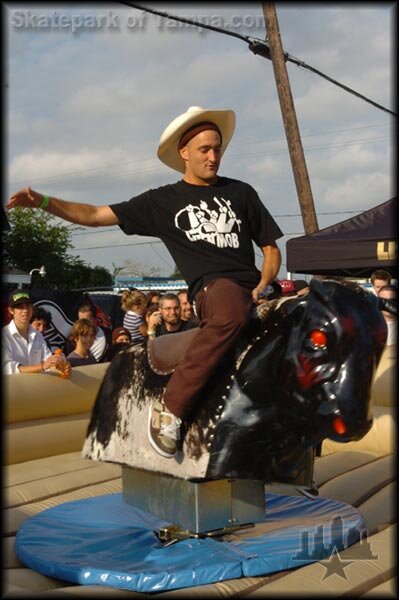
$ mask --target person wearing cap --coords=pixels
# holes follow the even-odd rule
[[[132,345],[131,335],[129,330],[122,326],[121,326],[114,329],[112,333],[112,343],[108,349],[104,358],[104,362],[110,362],[115,355],[123,349],[125,349]]]
[[[282,288],[282,297],[294,297],[303,296],[307,294],[309,290],[309,284],[304,280],[292,280],[284,279],[279,281]]]
[[[119,343],[124,343],[131,344],[131,336],[130,331],[126,328],[122,326],[121,327],[117,327],[112,333],[112,344]]]
[[[10,294],[8,302],[8,309],[12,317],[11,321],[2,328],[2,374],[35,373],[43,373],[52,367],[56,367],[63,363],[64,357],[53,355],[47,345],[43,335],[30,324],[33,313],[33,304],[29,292],[22,290],[15,290]],[[69,375],[72,367],[67,362],[67,368]]]
[[[248,329],[254,303],[258,302],[260,292],[275,279],[281,265],[281,255],[276,242],[283,234],[253,188],[247,183],[218,175],[221,159],[232,137],[235,126],[235,113],[231,110],[209,110],[199,107],[190,107],[187,111],[174,119],[165,129],[161,136],[157,153],[159,159],[170,168],[183,174],[183,178],[175,183],[149,190],[125,202],[103,206],[65,201],[42,194],[27,187],[11,196],[6,208],[11,209],[15,207],[40,208],[56,216],[77,224],[94,227],[119,225],[126,235],[149,235],[159,237],[165,244],[188,285],[190,301],[194,301],[200,324],[195,340],[170,378],[162,401],[150,406],[148,434],[151,445],[163,457],[175,456],[182,418],[187,420],[194,410],[198,396],[226,352],[231,350]],[[261,249],[263,256],[261,272],[256,268],[253,242]]]

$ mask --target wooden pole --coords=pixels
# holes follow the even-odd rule
[[[293,101],[287,72],[274,3],[270,2],[263,2],[263,9],[267,34],[267,41],[269,46],[284,125],[295,182],[299,202],[301,210],[305,233],[309,234],[319,230],[314,205],[312,193],[308,174],[302,145]]]

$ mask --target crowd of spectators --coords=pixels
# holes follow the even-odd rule
[[[65,342],[59,345],[62,354],[56,356],[44,333],[51,327],[52,314],[41,306],[34,306],[29,292],[24,290],[16,290],[9,295],[7,310],[10,320],[2,332],[2,369],[4,374],[32,372],[45,372],[66,360],[70,368],[110,361],[119,350],[130,346],[146,343],[150,335],[148,323],[150,316],[154,315],[152,323],[156,324],[156,336],[185,330],[199,324],[188,301],[187,290],[180,291],[181,302],[176,294],[163,294],[153,291],[146,294],[137,290],[126,290],[122,293],[121,306],[124,313],[123,326],[109,327],[99,316],[99,309],[87,293],[83,295],[76,309],[75,320]]]
[[[156,290],[145,294],[138,290],[126,290],[122,292],[121,305],[124,314],[122,326],[117,326],[113,329],[104,319],[99,317],[99,309],[88,294],[84,294],[77,307],[76,318],[70,334],[61,348],[63,352],[62,359],[72,367],[110,361],[121,350],[138,344],[143,345],[151,338],[181,332],[200,325],[194,309],[188,298],[188,289],[183,289],[176,294],[170,292],[162,294]],[[2,330],[2,374],[45,372],[59,365],[60,358],[55,356],[45,334],[51,324],[51,314],[41,306],[34,306],[29,293],[24,290],[16,290],[10,294],[7,309],[12,320]],[[389,307],[381,303],[380,307],[388,329],[387,345],[396,344],[397,326],[397,287],[393,285],[390,273],[383,270],[377,270],[370,276],[371,292],[383,300],[389,301]],[[262,302],[280,297],[299,297],[309,292],[309,283],[303,280],[283,280],[268,287],[260,296]]]

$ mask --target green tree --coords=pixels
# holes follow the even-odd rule
[[[88,265],[78,257],[68,257],[68,261],[63,264],[62,281],[57,285],[58,289],[75,289],[101,287],[109,287],[113,285],[113,278],[109,271],[103,267],[98,266],[94,267]]]
[[[32,285],[50,288],[68,289],[83,287],[108,286],[112,285],[112,275],[103,267],[91,267],[78,257],[69,255],[68,250],[72,249],[71,233],[78,228],[73,225],[65,225],[53,216],[43,211],[28,211],[17,207],[7,214],[10,225],[10,230],[3,232],[3,261],[11,267],[15,267],[28,272],[43,265],[46,269],[46,276],[43,280],[37,273],[33,274]]]

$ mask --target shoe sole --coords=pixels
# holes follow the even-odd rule
[[[151,418],[152,412],[151,407],[150,405],[148,416],[148,439],[152,447],[157,453],[166,458],[174,458],[176,454],[176,452],[172,454],[170,454],[164,451],[156,445],[152,438],[151,431]]]

